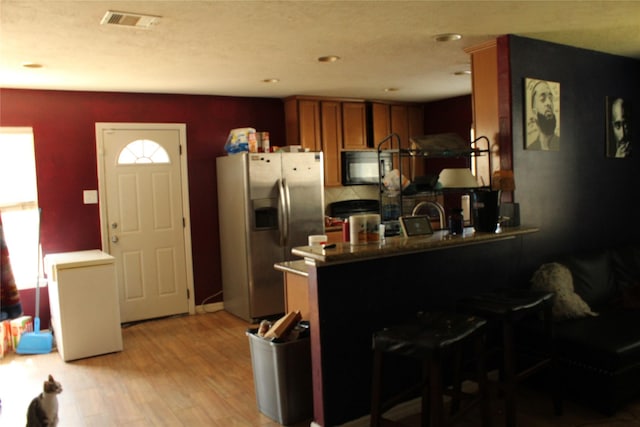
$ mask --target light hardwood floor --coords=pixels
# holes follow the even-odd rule
[[[44,355],[10,355],[0,361],[0,398],[2,402],[0,425],[4,427],[24,426],[27,407],[31,399],[41,392],[43,382],[50,373],[62,383],[64,391],[59,397],[60,411],[60,427],[103,426],[190,426],[262,426],[267,427],[280,425],[258,411],[254,389],[248,340],[244,332],[251,325],[223,311],[218,312],[170,318],[136,324],[123,329],[124,351],[117,353],[64,363],[55,351]],[[533,390],[521,389],[522,400],[519,409],[519,426],[527,427],[540,426],[640,426],[640,405],[632,405],[612,418],[607,418],[578,405],[567,402],[564,417],[553,417],[549,400]],[[494,425],[502,426],[500,402],[494,402]],[[478,426],[477,417],[472,414],[460,425]],[[299,423],[295,427],[310,426],[307,421]],[[409,425],[415,425],[414,417],[408,417]],[[364,419],[351,425],[367,425]]]

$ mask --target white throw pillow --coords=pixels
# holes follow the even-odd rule
[[[541,290],[555,293],[554,305],[552,311],[554,319],[558,320],[584,317],[588,315],[593,316],[599,315],[592,311],[588,305],[579,295],[575,293],[572,276],[570,270],[565,266],[559,263],[550,263],[544,264],[532,275],[531,284],[532,289]]]

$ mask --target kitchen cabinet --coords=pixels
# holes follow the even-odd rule
[[[377,143],[393,132],[400,136],[403,148],[409,148],[409,137],[424,134],[424,124],[423,109],[421,105],[402,103],[373,102],[369,103],[356,99],[328,98],[293,96],[285,100],[286,145],[299,145],[312,151],[324,151],[325,186],[341,186],[341,150],[367,150],[376,149]],[[404,159],[403,170],[411,172],[411,177],[422,174],[425,167],[421,164],[415,164],[415,159]]]
[[[321,140],[320,105],[317,100],[289,98],[285,100],[285,123],[286,141],[287,145],[300,145],[305,149],[312,151],[321,151]]]
[[[324,155],[324,180],[325,186],[337,186],[341,185],[341,167],[340,154],[342,146],[342,125],[341,106],[339,102],[329,101],[322,101],[320,102],[321,140],[320,148]]]
[[[499,146],[500,128],[500,120],[498,100],[498,61],[496,40],[491,40],[483,44],[465,49],[471,58],[472,70],[472,100],[473,126],[476,137],[485,136],[492,142],[491,153],[491,164],[497,169],[501,169],[501,163],[511,166],[511,154],[509,149],[505,159],[501,159],[503,149]],[[485,163],[476,164],[477,176],[487,182],[491,182],[490,178],[493,172]]]
[[[324,155],[325,186],[341,186],[341,163],[340,154],[343,149],[367,149],[366,118],[366,112],[365,103],[361,101],[347,101],[339,99],[320,98],[292,97],[285,100],[286,139],[288,145],[300,145],[304,148],[313,151],[322,151]]]
[[[371,112],[372,132],[373,146],[377,149],[378,143],[391,133],[391,122],[389,104],[374,102],[370,106]]]
[[[342,102],[343,128],[342,148],[348,150],[367,149],[366,116],[366,105],[362,102]]]
[[[308,276],[290,272],[284,272],[285,292],[285,312],[295,311],[299,311],[303,320],[309,320],[309,305]]]
[[[401,148],[406,149],[410,148],[410,137],[424,134],[424,118],[422,105],[373,102],[371,105],[371,114],[374,145],[377,149],[377,144],[390,134],[395,132],[400,138]],[[420,159],[402,158],[403,163],[402,168],[406,172],[406,176],[412,180],[417,176],[424,174],[424,162]]]
[[[303,320],[309,320],[309,300],[308,277],[307,266],[305,260],[299,259],[300,260],[286,261],[274,264],[275,270],[283,272],[284,287],[285,313],[292,311],[299,311]]]

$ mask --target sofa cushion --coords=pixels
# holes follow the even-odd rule
[[[638,364],[640,360],[640,337],[637,326],[640,322],[640,310],[623,310],[611,309],[600,313],[599,317],[589,317],[556,323],[554,327],[555,349],[561,360],[566,359],[609,372],[614,372]]]
[[[564,265],[571,271],[575,291],[592,309],[597,311],[606,306],[615,298],[617,290],[608,251],[601,251],[596,253],[581,255],[575,255],[569,256],[560,261]]]
[[[552,311],[553,316],[555,320],[578,318],[588,315],[596,315],[582,298],[574,292],[574,287],[571,272],[564,265],[557,263],[547,263],[539,267],[532,277],[531,284],[532,289],[550,292],[554,292],[555,296]]]

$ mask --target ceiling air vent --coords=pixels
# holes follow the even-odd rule
[[[112,11],[107,11],[101,21],[101,25],[117,25],[121,26],[146,29],[158,23],[160,16],[145,15],[133,13]]]

